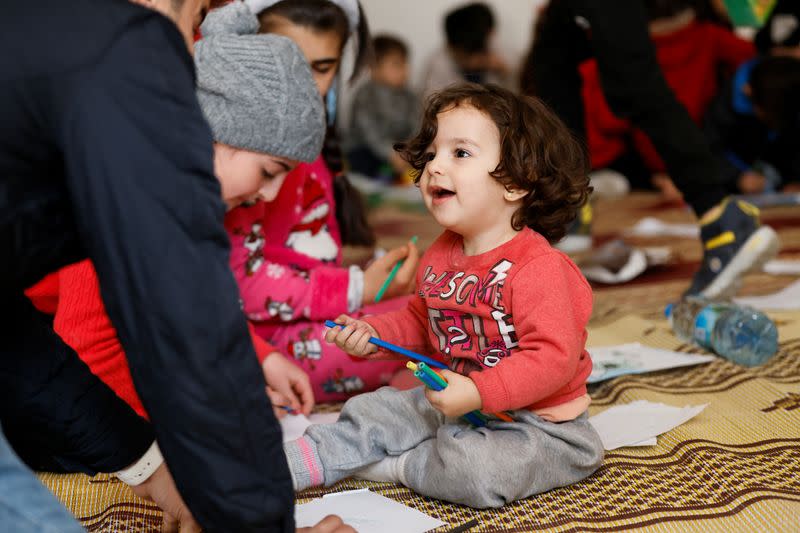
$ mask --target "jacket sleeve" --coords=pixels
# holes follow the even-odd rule
[[[5,313],[0,325],[3,352],[15,355],[0,358],[0,386],[7,401],[0,402],[0,417],[5,435],[20,456],[31,468],[92,474],[99,472],[112,472],[125,468],[140,458],[155,439],[150,424],[135,414],[131,408],[93,374],[71,349],[53,332],[44,318],[23,294],[3,298]]]
[[[128,27],[97,63],[65,76],[59,88],[66,109],[55,127],[63,149],[69,191],[81,237],[98,274],[103,300],[128,357],[134,383],[153,422],[159,444],[181,494],[204,529],[212,531],[293,530],[293,490],[282,448],[281,431],[264,392],[264,382],[239,304],[237,287],[228,266],[229,244],[222,222],[224,210],[217,181],[212,172],[212,139],[194,94],[193,64],[175,27],[160,16]]]
[[[519,344],[518,349],[496,366],[469,373],[482,398],[482,410],[490,412],[521,408],[535,403],[553,394],[566,385],[575,377],[586,339],[586,328],[592,308],[592,294],[588,284],[573,265],[568,265],[558,254],[549,254],[536,259],[521,269],[514,278],[511,296],[511,311]]]

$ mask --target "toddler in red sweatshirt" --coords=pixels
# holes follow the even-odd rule
[[[337,321],[346,327],[329,330],[325,338],[353,355],[371,358],[392,356],[367,342],[371,336],[438,358],[451,369],[440,372],[449,385],[439,392],[420,388],[402,392],[388,387],[348,400],[337,423],[310,427],[302,438],[284,445],[296,489],[332,483],[349,476],[401,483],[424,495],[480,508],[494,507],[584,479],[600,466],[604,449],[585,412],[590,402],[585,383],[592,366],[585,344],[592,303],[592,291],[573,261],[550,245],[560,239],[589,193],[586,156],[561,121],[537,99],[517,96],[501,87],[466,84],[445,89],[429,100],[419,135],[397,150],[416,169],[425,204],[445,231],[421,259],[417,277],[417,291],[406,309],[358,320],[342,315]],[[507,411],[514,421],[490,420],[486,427],[474,428],[458,417],[476,409],[487,413]]]

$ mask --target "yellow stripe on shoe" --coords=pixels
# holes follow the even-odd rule
[[[731,231],[726,231],[715,237],[710,239],[705,242],[705,249],[709,250],[735,242],[735,234]]]
[[[719,219],[729,201],[729,198],[725,198],[724,200],[709,210],[703,215],[699,221],[700,225],[704,226],[709,224]]]
[[[755,205],[739,200],[737,203],[738,207],[746,214],[753,217],[759,217],[761,211]]]

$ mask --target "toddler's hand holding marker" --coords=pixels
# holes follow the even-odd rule
[[[334,343],[351,355],[363,357],[376,351],[378,346],[385,349],[425,363],[436,368],[447,369],[447,366],[440,362],[407,349],[391,344],[376,337],[377,333],[368,323],[353,319],[346,315],[340,315],[337,319],[341,324],[326,319],[325,325],[331,329],[325,333],[325,340],[330,343]]]
[[[476,410],[481,406],[480,396],[473,382],[469,378],[448,370],[446,365],[433,359],[387,342],[375,337],[378,333],[366,322],[355,320],[346,315],[336,318],[341,324],[328,320],[324,324],[331,329],[326,333],[325,341],[334,343],[352,355],[363,356],[377,351],[376,345],[420,362],[417,364],[410,361],[406,366],[413,371],[416,377],[434,392],[442,392],[450,382],[456,384],[448,392],[440,395],[428,393],[427,396],[431,404],[447,416],[460,416],[466,413],[464,418],[477,427],[485,426],[485,415]],[[508,422],[513,422],[512,418],[504,413],[494,413],[491,415]],[[429,367],[440,368],[446,373],[444,377]],[[353,346],[352,350],[347,346]]]

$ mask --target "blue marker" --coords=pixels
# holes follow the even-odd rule
[[[448,369],[447,366],[440,362],[420,354],[392,344],[374,337],[370,337],[369,342],[375,345],[418,361],[424,362],[430,366],[442,369]],[[345,327],[330,320],[325,320],[325,326],[331,328],[338,327],[343,328]]]

